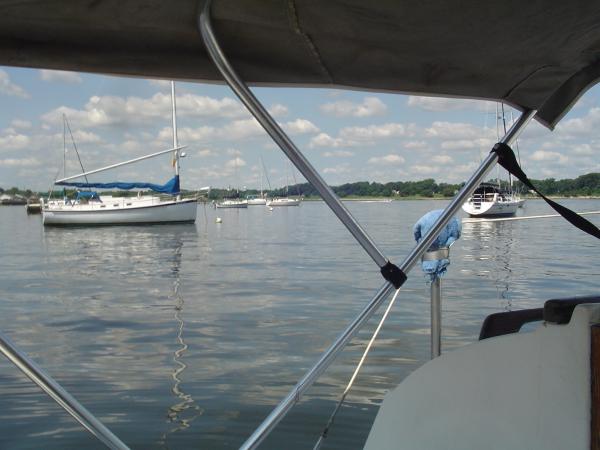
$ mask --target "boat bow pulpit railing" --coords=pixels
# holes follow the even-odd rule
[[[328,206],[378,266],[386,281],[371,300],[325,352],[317,362],[274,409],[240,448],[245,449],[252,449],[257,447],[300,398],[303,394],[326,369],[360,328],[366,323],[394,289],[399,289],[406,279],[406,275],[430,246],[447,223],[452,218],[498,160],[498,153],[491,151],[461,190],[444,210],[437,220],[399,266],[388,260],[306,158],[271,116],[232,67],[219,44],[212,27],[210,14],[211,8],[211,0],[205,3],[199,17],[198,24],[204,44],[215,65],[227,83],[240,100],[305,178],[319,193]],[[523,112],[500,142],[510,146],[535,115],[535,110],[528,110]]]

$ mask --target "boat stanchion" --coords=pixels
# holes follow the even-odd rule
[[[441,277],[445,274],[450,263],[450,248],[461,236],[461,222],[454,216],[442,229],[426,252],[421,256],[421,267],[430,285],[431,311],[430,331],[431,343],[431,359],[441,355],[441,324],[442,320],[441,307]],[[435,210],[429,212],[420,218],[413,227],[414,238],[418,243],[424,238],[443,212],[443,210]]]
[[[430,287],[431,309],[430,313],[431,319],[430,325],[431,347],[431,360],[441,355],[441,326],[442,322],[441,303],[442,299],[441,282],[441,277],[436,275],[431,279]],[[449,247],[445,247],[434,251],[425,252],[422,258],[422,263],[429,261],[435,261],[445,259],[449,261]]]

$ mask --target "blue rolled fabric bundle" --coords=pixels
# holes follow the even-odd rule
[[[454,216],[444,228],[427,251],[433,251],[450,246],[455,241],[460,238],[461,232],[461,222]],[[418,243],[432,226],[444,210],[434,210],[429,212],[419,219],[412,229],[415,239]],[[432,282],[438,277],[442,276],[447,272],[447,267],[450,263],[449,259],[422,261],[422,269]]]

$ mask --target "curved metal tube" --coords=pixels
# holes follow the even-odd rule
[[[350,213],[347,209],[310,163],[290,139],[248,88],[228,62],[214,35],[210,21],[210,12],[211,0],[207,1],[199,18],[199,26],[204,43],[213,61],[233,91],[271,137],[305,177],[319,193],[323,199],[363,248],[380,268],[387,264],[387,259]]]
[[[205,45],[213,61],[233,91],[310,183],[314,186],[328,205],[360,244],[381,268],[388,261],[333,192],[248,88],[228,62],[214,35],[210,21],[211,0],[207,0],[199,18],[198,25]],[[263,441],[318,377],[322,374],[355,334],[367,321],[394,289],[392,283],[386,282],[361,312],[347,327],[314,365],[265,419],[248,439],[242,444],[241,449],[254,449]],[[406,275],[465,201],[472,193],[497,161],[497,154],[492,151],[469,180],[399,267]],[[510,144],[535,115],[535,111],[525,111],[501,141]]]

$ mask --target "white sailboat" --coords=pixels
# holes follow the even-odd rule
[[[173,81],[171,87],[172,104],[173,148],[98,169],[63,178],[55,181],[55,185],[86,189],[149,189],[157,193],[170,195],[166,198],[155,195],[143,195],[139,192],[137,197],[117,197],[102,195],[90,190],[78,192],[77,197],[73,200],[66,198],[55,200],[50,197],[42,202],[43,225],[109,225],[175,223],[194,223],[196,218],[197,203],[195,198],[182,199],[180,193],[179,158],[185,155],[178,144],[177,135],[175,89]],[[175,176],[164,185],[142,182],[89,183],[86,176],[172,152]],[[75,182],[71,181],[85,176],[85,182]]]
[[[488,183],[482,183],[474,192],[472,196],[461,206],[463,210],[473,217],[510,216],[515,214],[519,205],[519,201],[514,199],[511,193],[503,190],[496,184]]]
[[[234,208],[238,209],[243,208],[248,208],[248,201],[240,198],[239,193],[239,187],[236,191],[235,196],[236,197],[226,198],[221,201],[216,203],[215,207],[220,209],[227,208]],[[237,155],[234,163],[235,179],[237,179]]]
[[[270,207],[285,206],[299,206],[301,202],[301,198],[290,197],[288,196],[289,192],[289,184],[287,166],[286,167],[286,178],[285,197],[277,197],[270,200],[266,202],[266,205]]]
[[[523,206],[524,202],[520,197],[513,189],[513,182],[512,177],[509,172],[509,180],[510,190],[504,190],[498,180],[498,184],[486,183],[481,183],[470,198],[462,205],[462,209],[472,217],[492,217],[511,216],[516,214],[518,208]],[[497,105],[496,115],[497,125],[500,119],[506,134],[506,124],[504,112],[504,107],[502,104],[502,114],[500,117]]]
[[[248,205],[252,205],[256,206],[259,205],[263,206],[267,204],[267,200],[263,192],[263,170],[264,166],[261,158],[260,177],[260,195],[248,195],[246,198]]]

